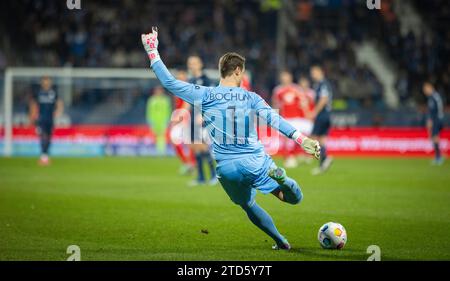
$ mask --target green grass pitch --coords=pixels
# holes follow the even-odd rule
[[[231,202],[220,186],[190,188],[185,185],[189,178],[178,175],[178,160],[171,158],[113,158],[91,159],[55,159],[50,167],[39,167],[35,159],[0,159],[0,260],[67,260],[66,248],[70,245],[80,246],[82,260],[355,260],[363,261],[369,257],[366,252],[368,245],[378,245],[381,249],[381,260],[450,260],[450,163],[440,167],[431,167],[428,159],[337,159],[328,174],[318,177],[310,176],[311,165],[289,170],[288,174],[299,182],[303,189],[304,201],[297,207],[282,203],[272,196],[259,194],[257,200],[273,217],[279,230],[288,238],[294,249],[289,252],[271,250],[272,241],[249,221],[242,210]],[[341,222],[348,231],[348,243],[342,251],[322,250],[317,242],[317,231],[322,224],[329,221]]]

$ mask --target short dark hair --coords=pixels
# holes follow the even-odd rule
[[[428,85],[434,86],[436,83],[436,79],[433,77],[426,77],[423,81],[423,85],[426,84],[430,84]]]
[[[198,58],[203,64],[203,60],[201,56],[197,54],[191,54],[188,56],[188,60],[190,58]]]
[[[219,69],[221,77],[224,78],[232,74],[234,70],[239,67],[242,71],[244,69],[245,65],[245,58],[237,53],[231,52],[232,53],[227,53],[222,56],[219,61]]]
[[[322,65],[318,63],[313,64],[311,65],[311,69],[316,68],[322,71],[324,71],[324,69]]]

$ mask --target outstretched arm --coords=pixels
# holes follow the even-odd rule
[[[159,54],[158,49],[158,33],[156,28],[153,28],[152,32],[148,34],[142,34],[141,37],[142,43],[147,53],[151,63],[151,67],[161,84],[166,90],[187,102],[193,104],[202,101],[203,96],[206,92],[206,87],[196,85],[184,82],[176,79],[169,71],[162,61]]]
[[[320,146],[318,142],[309,138],[305,136],[290,124],[274,110],[258,95],[255,94],[255,99],[252,107],[256,110],[257,115],[263,118],[267,121],[268,125],[277,130],[287,137],[292,139],[300,145],[305,152],[312,155],[319,160],[321,150]]]

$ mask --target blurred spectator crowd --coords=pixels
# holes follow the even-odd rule
[[[174,68],[184,68],[189,55],[196,54],[202,57],[207,68],[217,68],[218,56],[224,52],[233,50],[245,54],[252,69],[257,69],[263,79],[276,62],[270,59],[271,51],[275,51],[276,11],[263,12],[258,1],[201,1],[197,0],[177,1],[140,1],[128,0],[82,1],[82,10],[75,12],[67,9],[57,1],[35,0],[22,0],[20,1],[8,1],[9,10],[14,11],[15,17],[6,17],[7,25],[3,32],[10,38],[11,47],[15,51],[8,56],[8,64],[13,65],[58,66],[66,65],[92,67],[147,67],[148,63],[140,42],[140,36],[143,32],[150,31],[152,26],[159,26],[160,42],[160,52],[166,64]],[[25,20],[18,25],[17,18]]]
[[[420,36],[411,31],[402,34],[398,17],[385,17],[382,23],[382,27],[377,34],[377,38],[387,46],[388,53],[393,60],[397,62],[401,70],[397,84],[397,89],[402,105],[412,99],[420,103],[425,101],[425,97],[421,94],[422,88],[422,82],[426,79],[434,83],[448,105],[450,100],[450,2],[446,0],[428,0],[426,1],[414,0],[413,5],[426,25],[426,29]]]
[[[160,26],[161,54],[168,66],[175,68],[184,68],[188,54],[197,54],[202,57],[207,68],[216,68],[218,57],[225,51],[238,51],[248,58],[248,69],[252,72],[252,87],[267,99],[277,82],[276,40],[277,22],[277,9],[267,9],[258,1],[193,0],[179,1],[146,1],[124,0],[82,1],[82,9],[76,12],[69,10],[58,1],[40,0],[22,0],[18,1],[7,1],[1,15],[4,22],[1,28],[0,49],[0,70],[10,65],[45,66],[124,67],[147,67],[147,61],[140,45],[140,33],[151,30],[152,25]],[[386,50],[400,70],[396,88],[402,103],[413,101],[421,103],[425,101],[420,92],[421,81],[430,77],[444,96],[450,94],[450,31],[445,23],[449,23],[449,5],[447,0],[414,1],[415,6],[425,21],[430,23],[430,33],[419,39],[411,32],[405,35],[400,32],[398,17],[391,10],[372,13],[363,5],[358,4],[353,0],[328,1],[296,0],[297,14],[297,40],[289,40],[287,47],[287,68],[297,76],[308,75],[308,68],[315,63],[323,63],[334,86],[336,99],[346,100],[347,109],[357,109],[363,107],[384,108],[383,87],[370,68],[357,62],[351,46],[367,39],[376,39]],[[323,1],[334,4],[323,5]],[[389,4],[393,0],[384,0]]]

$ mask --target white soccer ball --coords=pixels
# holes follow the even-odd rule
[[[321,246],[325,249],[342,249],[345,245],[347,241],[347,234],[345,228],[341,224],[332,222],[328,222],[322,226],[319,230],[318,235],[318,239]]]

